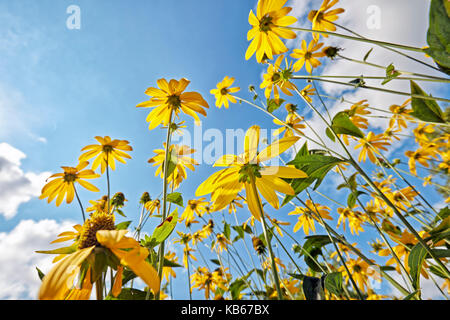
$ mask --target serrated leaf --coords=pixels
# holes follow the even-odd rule
[[[441,123],[445,123],[444,117],[442,112],[439,106],[435,100],[421,99],[422,98],[412,97],[411,105],[413,111],[411,115],[423,121]],[[410,80],[411,94],[414,95],[428,96],[420,87],[419,85],[412,80]]]
[[[167,201],[175,204],[182,207],[184,206],[183,203],[183,199],[182,194],[178,192],[174,192],[167,195]]]

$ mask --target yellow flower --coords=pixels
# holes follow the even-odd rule
[[[191,282],[193,285],[190,289],[198,288],[198,290],[205,290],[205,298],[209,300],[211,292],[216,292],[216,288],[220,288],[225,291],[228,290],[225,285],[228,281],[231,275],[225,273],[220,269],[211,272],[205,267],[199,267],[191,277]]]
[[[210,203],[203,198],[189,200],[187,205],[180,218],[180,222],[181,221],[185,220],[186,224],[188,224],[194,220],[194,213],[201,218],[206,211],[206,208],[204,208]]]
[[[315,91],[317,91],[311,86],[313,85],[309,84],[300,91],[300,93],[304,99],[305,99],[309,102],[312,103],[312,100],[310,96],[315,95]]]
[[[102,199],[94,201],[93,200],[89,200],[89,203],[92,204],[92,207],[90,207],[86,208],[86,211],[89,212],[107,212],[107,204],[108,198],[107,196],[103,196]]]
[[[429,167],[428,161],[432,161],[432,154],[429,150],[422,148],[420,148],[415,151],[407,151],[406,150],[405,155],[409,158],[408,163],[411,174],[412,173],[417,176],[416,166],[416,162],[418,162],[425,167]]]
[[[350,271],[352,277],[357,284],[360,290],[364,292],[366,287],[368,287],[368,274],[371,270],[368,270],[369,265],[358,256],[357,260],[353,259],[350,259],[346,261],[347,266]],[[340,266],[338,270],[343,274],[345,278],[345,282],[348,283],[350,278],[344,266]]]
[[[332,7],[339,1],[337,0],[324,0],[319,10],[312,10],[308,15],[308,19],[312,24],[312,29],[320,31],[336,31],[336,27],[332,22],[338,20],[338,15],[344,12],[345,10],[341,8],[335,9],[328,11]],[[318,40],[320,35],[319,33],[313,33],[314,39]],[[323,34],[324,37],[328,37],[329,35]]]
[[[226,76],[223,80],[217,84],[217,88],[210,91],[211,94],[215,95],[216,103],[215,105],[220,109],[223,104],[227,109],[229,106],[229,101],[232,103],[236,103],[237,101],[235,97],[230,94],[230,93],[234,93],[239,91],[240,89],[239,87],[235,87],[231,88],[230,87],[233,83],[235,79],[236,78]]]
[[[311,73],[313,68],[318,67],[321,63],[317,58],[326,56],[322,51],[316,53],[323,45],[323,43],[319,43],[318,44],[316,40],[312,40],[307,47],[306,40],[302,40],[301,45],[301,49],[293,49],[293,53],[290,56],[293,58],[298,59],[298,61],[294,63],[293,68],[295,72],[297,72],[302,69],[304,64],[308,73]]]
[[[65,197],[68,204],[73,201],[75,193],[75,182],[79,184],[90,191],[99,192],[99,189],[83,179],[92,179],[100,177],[100,175],[89,169],[83,170],[90,162],[84,161],[79,163],[76,167],[61,166],[64,172],[51,175],[47,180],[52,178],[56,178],[46,184],[42,190],[39,199],[48,198],[48,203],[49,203],[56,198],[56,206],[60,205]]]
[[[91,218],[86,220],[82,228],[77,228],[80,235],[73,238],[74,234],[64,233],[62,238],[74,239],[75,243],[71,246],[66,248],[71,250],[57,263],[43,279],[38,295],[39,299],[44,300],[83,299],[89,299],[92,288],[92,282],[96,280],[91,278],[93,273],[93,268],[91,264],[97,254],[108,254],[103,250],[108,250],[116,257],[119,264],[114,267],[118,271],[116,277],[121,279],[122,267],[128,267],[138,276],[156,293],[159,289],[159,279],[156,270],[145,260],[149,253],[147,249],[140,246],[138,242],[132,238],[124,236],[128,230],[114,230],[114,216],[106,213],[94,213]],[[120,286],[114,285],[112,294],[119,295],[121,288],[121,281]],[[78,274],[80,278],[81,288],[77,288],[74,281]],[[52,253],[52,251],[37,251],[41,253]],[[58,242],[64,240],[58,238]]]
[[[159,199],[154,199],[156,200],[151,200],[146,202],[144,205],[145,209],[148,211],[148,215],[151,216],[155,211],[156,210],[159,215],[160,213],[161,204]]]
[[[365,109],[370,105],[366,103],[364,103],[368,101],[366,100],[362,100],[352,105],[350,109],[346,110],[348,114],[350,119],[358,128],[367,129],[368,127],[368,120],[363,116],[370,114],[371,114],[371,112]]]
[[[412,111],[412,110],[406,108],[411,101],[410,97],[401,105],[397,105],[395,104],[390,106],[389,109],[392,113],[392,115],[389,124],[389,128],[392,128],[397,124],[398,129],[405,128],[407,128],[407,124],[405,120],[407,120],[414,119],[409,115]]]
[[[212,248],[212,250],[216,249],[217,251],[217,252],[221,253],[223,250],[227,251],[227,246],[232,243],[226,238],[224,234],[220,233],[219,232],[216,236],[216,240],[214,245]]]
[[[315,215],[320,215],[323,219],[332,220],[329,212],[330,208],[326,206],[323,206],[317,203],[314,203],[309,199],[305,201],[306,207],[299,207],[301,206],[296,207],[294,211],[291,212],[287,215],[300,215],[296,224],[294,227],[294,232],[297,232],[302,226],[303,228],[304,234],[309,235],[309,230],[315,231],[315,225],[314,220],[320,221]]]
[[[338,229],[341,223],[343,224],[343,229],[345,232],[346,228],[346,220],[348,220],[350,229],[352,234],[356,233],[358,236],[360,231],[364,231],[364,230],[361,226],[361,225],[364,221],[361,217],[361,213],[357,211],[353,211],[353,210],[347,207],[348,208],[338,208],[337,210],[340,216],[338,220],[337,227]]]
[[[362,148],[359,155],[358,161],[366,161],[366,157],[367,155],[372,163],[377,163],[376,154],[380,154],[379,150],[383,150],[387,151],[386,145],[390,145],[390,143],[386,141],[386,138],[381,134],[374,134],[373,132],[369,132],[365,138],[359,140],[359,144],[355,146],[355,149]]]
[[[149,114],[146,119],[149,123],[149,130],[152,130],[162,123],[166,127],[174,116],[179,117],[180,110],[181,111],[194,118],[197,125],[200,121],[197,112],[205,116],[206,116],[206,112],[203,108],[209,108],[208,104],[198,92],[184,92],[190,81],[184,78],[179,80],[171,79],[168,83],[166,79],[163,78],[156,81],[159,88],[149,87],[145,93],[151,97],[150,100],[138,104],[137,107],[154,108]]]
[[[100,143],[98,144],[89,145],[81,149],[81,151],[87,151],[79,157],[79,161],[86,161],[94,157],[96,157],[92,164],[92,170],[96,170],[100,164],[101,166],[101,173],[104,174],[107,164],[111,169],[115,170],[115,160],[120,161],[118,162],[126,163],[125,158],[131,159],[131,157],[123,151],[131,151],[133,150],[128,141],[124,140],[113,140],[108,136],[103,137],[97,136],[94,138]]]
[[[294,114],[288,114],[284,123],[277,119],[274,119],[273,122],[275,124],[281,126],[281,127],[274,131],[272,135],[277,136],[284,132],[284,133],[283,137],[288,138],[286,137],[291,137],[295,136],[295,133],[303,132],[299,129],[303,129],[307,127],[304,124],[300,123],[304,120],[301,116],[301,118],[298,117]],[[285,127],[287,126],[284,124],[286,124],[290,127]]]
[[[295,85],[289,81],[292,75],[292,71],[290,67],[286,67],[283,71],[280,66],[284,56],[280,55],[276,60],[274,64],[268,64],[267,72],[263,76],[263,81],[260,86],[261,89],[265,87],[265,96],[268,100],[273,90],[275,100],[278,101],[280,97],[280,93],[278,89],[280,89],[283,93],[292,97],[292,93],[288,90],[295,90]]]
[[[195,153],[196,149],[192,149],[185,145],[171,145],[169,149],[170,155],[170,159],[169,170],[171,165],[173,165],[173,171],[169,174],[168,178],[169,186],[173,185],[175,189],[178,188],[179,184],[187,177],[186,168],[195,171],[194,165],[198,165],[197,161],[187,155]],[[165,158],[165,153],[166,145],[167,144],[163,143],[164,149],[157,149],[152,151],[158,155],[148,160],[148,163],[153,163],[153,167],[159,165],[155,173],[155,177],[159,174],[162,179],[164,179],[164,174],[163,170]]]
[[[246,200],[250,211],[254,217],[260,220],[259,197],[253,188],[253,184],[271,206],[278,210],[279,206],[279,201],[275,191],[291,195],[295,194],[291,186],[280,178],[303,178],[307,176],[304,172],[292,167],[274,166],[262,166],[262,163],[275,157],[287,150],[298,140],[298,137],[283,138],[273,143],[258,153],[260,130],[259,126],[253,126],[246,132],[244,144],[244,152],[241,156],[231,155],[225,155],[215,162],[214,166],[221,166],[226,168],[217,172],[212,175],[201,184],[196,191],[196,196],[202,196],[213,192],[212,201],[214,204],[214,209],[218,211],[224,208],[235,199],[238,193],[245,187],[246,193]]]
[[[296,22],[297,18],[286,15],[293,9],[289,7],[283,7],[287,0],[280,0],[276,1],[268,0],[260,0],[258,3],[256,17],[252,10],[250,11],[248,21],[252,28],[248,31],[247,36],[248,41],[252,40],[246,52],[245,57],[247,61],[256,51],[256,58],[259,63],[263,60],[264,54],[269,59],[273,59],[273,55],[276,55],[288,51],[288,49],[280,39],[280,37],[286,39],[293,39],[297,36],[293,31],[284,28]]]
[[[168,281],[170,281],[170,277],[176,278],[176,274],[172,267],[166,266],[164,266],[163,269],[163,278],[164,278]],[[178,262],[178,256],[177,258],[175,252],[168,251],[165,256],[165,260],[166,259],[171,262],[176,263]]]

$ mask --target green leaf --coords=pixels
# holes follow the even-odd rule
[[[37,267],[36,266],[36,270],[38,274],[40,280],[42,281],[45,276],[45,274]]]
[[[448,1],[442,0],[432,0],[430,5],[429,22],[429,28],[427,34],[427,42],[430,47],[424,50],[427,54],[433,58],[442,71],[449,74],[450,66],[450,28],[449,7]]]
[[[223,233],[226,238],[226,239],[230,240],[230,236],[231,232],[230,226],[229,224],[225,222],[224,225],[224,231]]]
[[[366,61],[373,49],[372,47],[365,55],[363,59],[363,61]]]
[[[350,209],[354,207],[356,205],[357,197],[362,194],[366,194],[365,192],[361,191],[357,191],[350,193],[347,199],[347,204]]]
[[[300,256],[304,255],[304,260],[310,269],[317,272],[321,272],[326,268],[316,262],[318,256],[322,254],[321,248],[327,244],[332,243],[328,235],[314,235],[312,236],[308,236],[304,238],[307,239],[303,245],[302,249],[304,249],[300,252]]]
[[[411,299],[416,298],[417,294],[421,291],[417,290],[415,291],[412,293],[411,293],[402,299],[405,300],[413,300]]]
[[[231,294],[232,300],[237,300],[241,299],[240,294],[242,291],[248,287],[246,283],[247,282],[242,279],[238,278],[230,284],[229,291]]]
[[[114,211],[120,215],[124,217],[126,217],[126,216],[122,210],[117,208],[114,210]]]
[[[431,100],[412,97],[412,101],[411,103],[413,112],[410,114],[418,119],[429,122],[445,123],[444,117],[442,112],[439,106],[435,100]],[[419,85],[412,80],[410,80],[411,92],[412,95],[415,94],[429,97],[420,87]]]
[[[178,221],[178,212],[176,208],[175,211],[162,223],[158,226],[156,228],[153,233],[153,234],[150,239],[154,239],[154,243],[159,244],[163,242],[164,240],[168,238],[175,228]]]
[[[112,296],[111,294],[106,297],[105,300],[145,300],[147,295],[147,292],[140,290],[132,288],[122,288],[121,293],[116,297]]]
[[[295,279],[302,280],[303,280],[305,276],[303,275],[298,274],[294,273],[289,273],[287,274]]]
[[[332,272],[334,273],[330,273],[325,276],[324,285],[325,289],[326,289],[331,293],[336,294],[334,295],[339,296],[343,295],[343,278],[341,272]]]
[[[220,261],[217,259],[210,259],[210,261],[219,266],[221,266]]]
[[[267,111],[269,111],[271,113],[276,110],[282,105],[285,100],[281,99],[276,100],[274,99],[268,99],[267,102]]]
[[[386,78],[383,80],[382,85],[383,85],[389,82],[394,79],[400,75],[400,72],[397,71],[392,63],[386,68]]]
[[[343,111],[336,114],[332,121],[332,125],[333,131],[337,134],[344,134],[349,135],[360,138],[364,138],[364,134],[363,133],[350,119],[349,115],[344,111]]]
[[[329,127],[327,127],[325,133],[326,131],[326,136],[327,134],[328,138],[334,142],[335,142],[335,137],[332,131]]]
[[[304,276],[303,283],[303,290],[306,300],[323,300],[326,298],[325,297],[323,289],[323,279],[314,277]]]
[[[38,251],[34,251],[37,253],[48,254],[69,254],[75,252],[77,249],[78,245],[76,243],[70,246],[56,249],[51,250],[47,250],[43,251],[43,250]]]
[[[447,216],[438,226],[429,231],[429,235],[431,235],[425,240],[432,240],[434,244],[444,239],[449,239],[450,237],[450,216]]]
[[[132,221],[125,221],[120,223],[115,226],[116,230],[124,230],[128,228]]]
[[[332,169],[339,163],[343,162],[343,160],[334,157],[317,154],[312,154],[310,155],[298,156],[297,155],[295,159],[288,163],[290,165],[295,165],[296,168],[305,172],[309,176],[306,178],[302,178],[292,179],[291,185],[297,195],[313,183],[316,182],[313,189],[317,189],[325,177],[328,172]],[[289,202],[295,196],[291,196],[287,195],[284,200],[282,206]]]
[[[424,261],[427,254],[427,252],[423,246],[419,243],[418,242],[411,250],[408,259],[408,265],[410,269],[410,274],[413,281],[413,285],[414,289],[419,289],[420,287],[420,274],[422,267],[422,265]]]
[[[174,192],[167,195],[167,201],[175,204],[182,207],[184,206],[183,203],[183,201],[182,194],[178,192]]]

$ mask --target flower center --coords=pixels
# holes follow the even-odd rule
[[[261,178],[261,174],[260,173],[261,168],[258,164],[254,164],[246,163],[239,171],[239,182],[245,182],[250,183],[252,178]]]
[[[110,145],[103,145],[103,148],[102,148],[105,153],[111,153],[109,152],[113,151],[113,147]]]
[[[266,32],[270,31],[272,26],[273,26],[272,19],[273,18],[268,15],[265,15],[260,21],[260,26],[259,24],[260,30],[260,31],[265,32]]]
[[[64,177],[64,181],[69,183],[73,183],[76,180],[77,176],[76,174],[72,173],[65,173]]]
[[[281,79],[281,75],[278,71],[277,73],[274,73],[271,79],[274,83],[280,80]]]
[[[170,95],[169,97],[168,95],[167,104],[169,104],[172,108],[176,108],[180,107],[181,103],[181,100],[179,96],[177,95]]]
[[[86,220],[83,226],[83,229],[80,236],[80,241],[78,246],[80,250],[81,249],[93,246],[98,246],[100,245],[97,240],[96,235],[97,231],[102,230],[115,230],[114,216],[103,212],[95,213],[90,217],[92,218]]]
[[[227,95],[229,91],[228,90],[227,88],[222,88],[220,91],[221,95]]]

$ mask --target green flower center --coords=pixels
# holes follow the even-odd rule
[[[66,173],[64,176],[64,181],[69,183],[73,183],[77,179],[77,175],[72,173]]]
[[[259,24],[260,30],[260,31],[265,32],[266,32],[270,31],[273,25],[272,20],[273,18],[268,15],[265,15],[260,21],[260,26]]]
[[[181,103],[181,100],[179,96],[177,95],[170,95],[172,96],[168,96],[167,102],[171,107],[176,108],[180,107]]]
[[[250,183],[252,178],[261,178],[261,172],[260,174],[261,167],[257,164],[245,164],[239,171],[239,182],[245,182]]]

